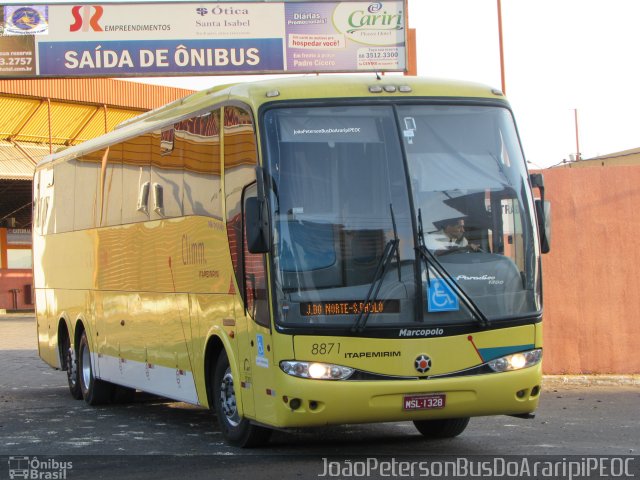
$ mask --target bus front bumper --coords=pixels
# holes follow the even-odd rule
[[[341,424],[420,420],[495,415],[515,415],[531,413],[537,408],[541,388],[542,372],[540,364],[521,370],[501,373],[421,380],[341,381],[326,381],[297,378],[285,374],[279,375],[278,399],[271,426],[284,428]],[[427,395],[438,400],[430,402],[409,400]]]

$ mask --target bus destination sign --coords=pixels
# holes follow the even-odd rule
[[[399,300],[372,301],[358,300],[340,300],[337,301],[304,302],[300,304],[300,314],[303,316],[318,316],[322,315],[326,316],[341,315],[358,315],[362,313],[369,314],[400,313],[400,304]]]

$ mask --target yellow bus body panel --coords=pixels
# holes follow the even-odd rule
[[[465,417],[504,414],[526,414],[534,411],[538,407],[539,393],[532,395],[533,388],[540,386],[541,368],[539,364],[530,368],[505,373],[441,379],[418,380],[368,381],[335,381],[328,385],[326,381],[312,380],[283,376],[279,393],[290,399],[295,398],[300,399],[302,406],[294,411],[280,397],[276,427],[290,427],[313,426],[347,423],[359,423]],[[403,406],[404,396],[417,394],[446,394],[445,408],[439,409],[404,411]],[[524,391],[522,397],[517,396],[519,391]]]
[[[317,426],[330,424],[412,420],[504,414],[523,414],[532,412],[537,408],[542,377],[540,364],[522,370],[504,373],[464,374],[464,371],[485,363],[466,334],[452,337],[411,339],[381,339],[336,337],[294,336],[295,360],[334,363],[381,375],[389,375],[389,379],[332,381],[297,378],[278,370],[270,389],[257,393],[265,398],[276,392],[276,419],[269,424],[280,427]],[[523,350],[532,348],[536,331],[535,325],[475,333],[471,335],[478,350],[488,352],[492,349],[509,348],[514,352],[520,344]],[[404,411],[403,406],[404,395],[446,394],[445,408],[439,409]],[[434,377],[417,379],[400,379],[392,377],[415,377],[419,375],[413,364],[419,354],[429,354],[433,365],[428,374]],[[332,346],[332,352],[324,355],[311,354],[314,345]],[[290,399],[300,399],[301,407],[294,410],[289,405]],[[385,352],[399,352],[397,356],[374,356]],[[440,378],[436,376],[458,372],[459,376]]]
[[[485,349],[510,348],[522,345],[521,351],[533,349],[535,332],[533,324],[520,327],[508,328],[454,336],[425,338],[348,338],[310,336],[298,335],[294,337],[294,347],[297,360],[322,362],[347,366],[383,375],[406,376],[415,376],[419,375],[414,366],[415,359],[422,354],[427,354],[433,362],[427,375],[439,375],[462,371],[477,366],[492,358],[483,358],[476,348],[481,352]],[[325,354],[313,354],[315,345],[332,345],[331,351]],[[331,347],[324,347],[326,352]]]

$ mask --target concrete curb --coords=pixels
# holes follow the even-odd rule
[[[631,375],[611,374],[609,375],[596,374],[592,375],[543,375],[543,387],[548,388],[568,386],[590,387],[601,386],[617,386],[640,387],[640,375]]]
[[[16,311],[3,312],[0,309],[0,321],[4,320],[8,320],[18,318],[30,318],[35,319],[35,315],[33,311],[15,312]]]

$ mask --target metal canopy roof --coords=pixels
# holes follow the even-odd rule
[[[140,114],[142,110],[111,108],[105,105],[86,104],[65,102],[46,99],[38,99],[0,94],[0,147],[4,147],[6,157],[8,151],[13,151],[13,157],[17,159],[27,159],[34,165],[45,155],[57,150],[61,147],[77,144],[108,132],[121,122]],[[7,178],[4,162],[0,166],[0,178]]]
[[[29,158],[37,159],[41,158],[49,153],[49,149],[48,145],[43,145],[25,144],[19,147],[26,153],[20,152],[15,145],[7,142],[0,142],[0,179],[7,180],[31,180],[33,176],[34,162]]]
[[[17,227],[28,226],[31,222],[31,182],[36,164],[48,154],[90,139],[110,131],[118,124],[142,113],[193,93],[191,90],[163,87],[109,79],[37,79],[33,80],[0,80],[0,226],[15,217]]]
[[[123,121],[192,93],[191,90],[172,88],[107,79],[57,79],[51,80],[38,79],[34,80],[0,80],[0,179],[32,178],[33,166],[46,155],[63,147],[77,144],[107,132]]]

